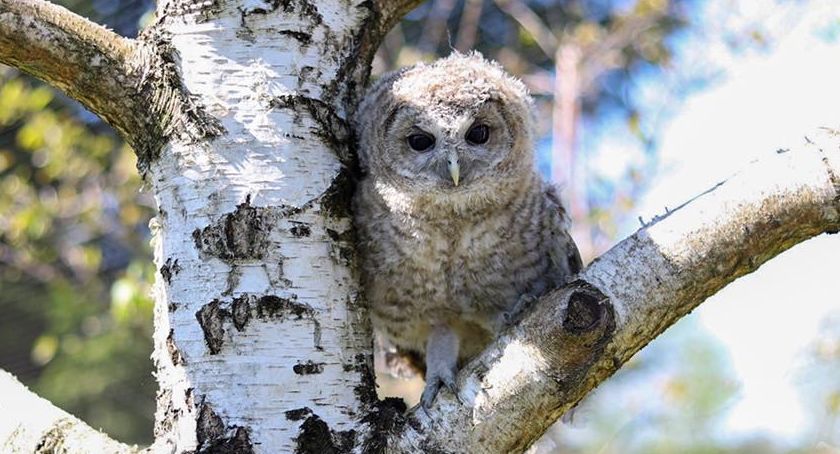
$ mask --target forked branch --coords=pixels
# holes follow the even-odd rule
[[[640,349],[715,292],[794,245],[822,233],[836,233],[840,228],[840,135],[831,131],[821,137],[820,145],[810,142],[799,150],[783,152],[753,164],[740,173],[680,207],[656,219],[594,261],[571,284],[543,298],[519,325],[506,332],[463,369],[458,378],[459,399],[443,391],[431,410],[414,412],[415,422],[404,425],[406,430],[393,438],[394,452],[406,452],[433,447],[448,452],[521,452],[536,440],[556,419],[617,370]]]

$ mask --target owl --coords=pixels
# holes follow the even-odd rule
[[[418,64],[383,76],[369,88],[355,115],[362,175],[353,202],[361,259],[362,285],[369,303],[373,327],[397,349],[424,360],[426,385],[420,403],[428,409],[442,385],[457,393],[455,378],[459,366],[479,352],[531,302],[548,291],[566,283],[582,267],[579,253],[569,234],[569,220],[554,188],[543,182],[536,171],[533,140],[533,103],[524,85],[478,53],[455,54],[430,64]]]

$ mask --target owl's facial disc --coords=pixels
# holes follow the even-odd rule
[[[505,98],[495,96],[420,97],[413,91],[411,96],[399,96],[390,111],[380,111],[384,142],[376,150],[379,154],[379,159],[373,159],[372,172],[390,179],[411,193],[445,192],[462,193],[480,191],[493,185],[501,179],[518,178],[520,168],[530,168],[526,153],[515,150],[528,148],[517,142],[516,116]]]

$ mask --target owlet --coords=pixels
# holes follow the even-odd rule
[[[359,232],[363,287],[370,302],[373,327],[400,350],[425,357],[425,385],[420,404],[429,407],[442,384],[454,392],[457,367],[482,350],[530,301],[567,282],[581,268],[580,256],[568,232],[569,220],[554,189],[543,182],[535,170],[532,100],[523,84],[479,54],[455,54],[430,64],[419,64],[385,75],[370,87],[356,114],[363,176],[354,199],[354,219]]]

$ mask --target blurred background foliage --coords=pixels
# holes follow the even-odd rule
[[[150,285],[154,276],[147,227],[155,202],[142,188],[131,150],[107,126],[64,95],[10,68],[0,68],[0,309],[0,368],[10,371],[45,398],[123,441],[144,444],[151,442],[156,383],[152,375]],[[374,77],[397,67],[445,55],[454,50],[479,50],[525,80],[537,100],[540,169],[547,177],[561,183],[578,229],[574,233],[586,257],[595,257],[616,240],[657,162],[657,134],[685,97],[719,77],[722,67],[704,59],[702,50],[676,57],[677,43],[700,42],[699,36],[713,34],[723,37],[733,53],[759,51],[772,46],[776,30],[760,18],[739,18],[738,0],[720,0],[719,20],[702,28],[693,21],[699,0],[429,0],[408,15],[387,37],[374,62]],[[818,452],[779,446],[771,439],[733,441],[718,435],[720,420],[739,389],[723,347],[715,342],[691,315],[651,345],[580,406],[571,425],[550,431],[534,450],[538,452],[625,453]],[[837,319],[816,337],[801,396],[814,410],[814,439],[837,441],[840,383],[831,378],[840,375],[840,334]],[[57,2],[127,36],[135,36],[140,25],[151,19],[152,0],[65,0]],[[594,144],[607,136],[634,142],[642,154],[606,172]],[[380,375],[381,393],[416,396],[420,385]],[[661,393],[655,396],[633,393],[639,381],[656,383]]]
[[[153,212],[154,199],[142,191],[133,153],[112,130],[63,94],[10,68],[0,67],[0,309],[0,367],[15,374],[41,396],[126,442],[147,443],[151,440],[156,385],[151,364],[152,303],[148,291],[154,273],[149,246],[148,222]],[[101,1],[67,1],[62,4],[128,36],[136,34],[140,18],[152,8],[151,2],[105,0]]]

